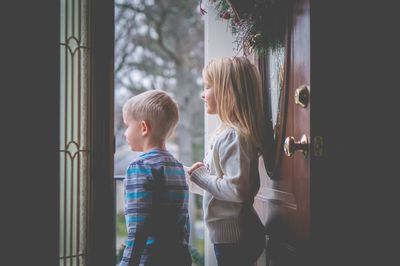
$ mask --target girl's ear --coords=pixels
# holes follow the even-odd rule
[[[148,135],[151,129],[150,125],[147,121],[143,120],[140,123],[141,132],[142,136],[144,136]]]

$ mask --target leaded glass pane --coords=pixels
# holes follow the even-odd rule
[[[87,0],[61,0],[60,5],[60,27],[60,126],[60,200],[60,265],[85,265],[87,250],[87,241],[89,194],[89,180],[90,182],[89,159],[90,143],[89,138],[90,126],[90,97],[91,93],[90,82],[90,50],[88,44],[89,17]]]
[[[271,50],[269,50],[268,57],[268,65],[269,73],[268,77],[270,100],[271,112],[272,116],[272,120],[274,128],[279,128],[280,112],[281,108],[282,94],[284,83],[284,74],[285,48],[284,47]]]

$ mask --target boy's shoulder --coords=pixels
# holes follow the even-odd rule
[[[144,153],[139,156],[130,163],[126,170],[126,180],[130,180],[143,181],[147,180],[148,181],[160,178],[160,176],[169,180],[177,180],[185,177],[185,171],[182,163],[177,160],[173,155],[168,152],[151,152],[147,153]]]
[[[129,163],[128,168],[137,167],[145,164],[144,160],[142,158],[138,157],[139,158],[136,158]]]
[[[144,153],[139,156],[130,163],[128,168],[135,167],[140,167],[151,168],[156,167],[162,165],[168,165],[172,166],[183,167],[183,166],[172,154],[167,151],[161,150],[152,150],[152,151]]]

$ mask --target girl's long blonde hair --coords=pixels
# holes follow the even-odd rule
[[[217,105],[217,112],[223,124],[230,126],[237,130],[245,139],[253,144],[261,155],[263,148],[263,136],[265,132],[264,107],[264,91],[262,87],[261,77],[258,69],[246,57],[237,57],[235,58],[222,58],[210,61],[204,69],[202,74],[205,86],[213,88]]]

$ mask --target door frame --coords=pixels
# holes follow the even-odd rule
[[[88,265],[115,265],[116,261],[115,240],[115,192],[113,174],[114,136],[114,18],[114,0],[103,0],[90,3],[90,34],[91,38],[90,42],[92,49],[92,81],[92,123],[90,135],[92,143],[91,166],[91,186],[89,223],[88,250]]]

